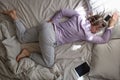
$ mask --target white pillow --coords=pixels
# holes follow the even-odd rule
[[[89,74],[89,76],[100,78],[107,80],[120,80],[120,39],[116,39],[118,40],[112,40],[107,44],[98,44],[94,45],[93,49],[91,64],[91,70]]]
[[[105,10],[105,12],[110,12],[113,11],[111,12],[118,10],[116,11],[120,11],[120,4],[119,6],[120,1],[118,0],[89,0],[90,2],[90,4],[92,8],[94,14],[97,12],[101,12]]]

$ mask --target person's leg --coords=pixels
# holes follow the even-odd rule
[[[55,37],[55,33],[53,27],[54,26],[50,23],[43,23],[42,25],[41,23],[39,30],[40,28],[39,33],[39,44],[41,52],[41,54],[37,53],[34,53],[30,54],[29,51],[24,50],[18,55],[17,60],[18,61],[23,58],[25,57],[29,57],[34,61],[37,63],[42,65],[46,67],[52,67],[54,63],[54,57],[55,53],[54,55],[54,50],[56,43],[55,45],[56,42]]]
[[[13,19],[14,23],[15,23],[17,28],[16,27],[17,31],[17,36],[19,41],[23,43],[30,42],[38,41],[38,36],[39,38],[38,33],[37,27],[34,27],[26,30],[25,26],[19,21],[21,20],[18,20],[16,13],[16,11],[14,10],[9,10],[11,11],[7,11],[1,12],[6,15],[7,15]],[[20,54],[16,57],[17,62],[18,61],[23,58],[26,57],[30,56],[30,52],[26,49],[23,49]]]
[[[47,67],[51,67],[54,63],[54,49],[56,41],[55,38],[55,33],[53,27],[54,26],[50,23],[44,23],[40,25],[39,30],[39,43],[41,51],[41,54],[43,55],[41,55],[37,53],[32,54],[30,55],[29,51],[25,50],[21,50],[23,51],[17,56],[17,61],[18,61],[23,58],[25,57],[29,57],[29,55],[31,59],[32,59],[37,63]],[[18,32],[17,34],[19,38],[19,40],[24,41],[28,42],[23,38],[27,37],[26,34],[26,30],[23,24],[18,21],[19,22],[15,21],[17,22],[16,26],[17,25]],[[15,20],[17,20],[14,14],[14,13],[11,15],[10,16]]]
[[[53,27],[54,26],[50,23],[44,22],[46,23],[42,23],[40,26],[39,37],[39,44],[41,51],[41,55],[36,53],[35,54],[31,54],[30,58],[31,56],[31,60],[32,59],[37,63],[47,67],[52,67],[54,63],[54,54],[55,56],[54,52],[56,52],[54,50],[56,41],[55,38],[55,33]],[[42,59],[44,60],[41,60]]]
[[[17,55],[16,60],[17,62],[21,59],[25,57],[29,57],[30,56],[30,52],[26,49],[25,49],[21,50],[21,51],[19,55]]]
[[[38,33],[39,35],[37,28],[38,27],[33,27],[29,29],[26,30],[24,25],[20,22],[21,21],[17,19],[17,20],[14,21],[16,25],[17,29],[16,27],[17,31],[16,29],[17,33],[17,36],[20,42],[22,43],[33,42],[38,41],[38,35],[39,37]]]
[[[25,26],[24,26],[18,18],[16,14],[16,11],[15,10],[12,10],[8,11],[4,11],[3,14],[5,14],[11,17],[13,20],[16,26],[17,36],[19,41],[23,43],[29,42],[33,42],[38,41],[38,32],[37,27],[33,27],[29,29],[26,30]]]

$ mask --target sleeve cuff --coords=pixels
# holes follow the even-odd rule
[[[106,29],[113,29],[113,26],[109,27]]]
[[[20,21],[21,20],[18,19],[14,20],[14,23],[16,23]]]

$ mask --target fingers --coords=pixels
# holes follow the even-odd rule
[[[110,21],[109,22],[109,27],[112,26],[113,26],[117,23],[118,17],[119,17],[118,12],[114,12]]]
[[[112,18],[112,19],[115,23],[118,19],[118,16],[119,18],[118,12],[114,12]]]
[[[118,12],[114,12],[112,18],[115,20],[119,19],[118,18]]]

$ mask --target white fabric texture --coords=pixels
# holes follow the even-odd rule
[[[16,27],[8,16],[0,14],[0,22],[5,23],[5,29],[7,29],[10,37],[6,39],[6,38],[3,37],[3,34],[6,34],[6,32],[3,33],[0,28],[0,37],[1,38],[2,38],[0,42],[1,42],[0,47],[0,80],[44,80],[73,80],[73,78],[72,73],[69,72],[73,66],[81,64],[80,60],[81,61],[87,61],[90,55],[92,45],[88,43],[84,42],[79,42],[68,44],[61,46],[57,47],[55,50],[55,65],[50,69],[37,64],[33,61],[28,58],[25,58],[21,59],[19,63],[16,62],[16,57],[19,53],[21,49],[21,47],[22,45],[22,48],[26,48],[31,51],[39,51],[39,48],[38,43],[34,43],[20,44],[17,40],[15,36]],[[85,10],[87,10],[87,7],[85,2],[83,1],[85,0],[0,0],[0,11],[7,10],[15,9],[17,13],[17,15],[21,21],[25,26],[28,30],[28,28],[38,26],[41,21],[44,20],[48,20],[52,17],[55,12],[63,8],[67,8],[74,9],[81,11],[82,14],[85,15]],[[76,45],[80,47],[73,47],[76,46]]]
[[[119,80],[120,78],[119,74],[120,72],[120,61],[119,63],[120,59],[120,47],[119,43],[120,45],[120,40],[112,40],[107,44],[103,44],[99,45],[101,44],[97,45],[98,44],[94,45],[93,51],[92,55],[93,54],[92,58],[91,67],[91,71],[89,75],[89,76],[100,77],[103,79],[115,80]]]
[[[16,41],[15,36],[14,37],[3,40],[2,42],[6,49],[7,53],[7,58],[9,59],[7,63],[7,65],[8,63],[11,69],[14,73],[18,73],[16,72],[17,66],[18,63],[14,60],[16,60],[16,56],[20,53],[21,48],[19,43],[20,42]],[[14,48],[13,49],[13,47],[14,47]]]
[[[26,48],[31,51],[39,51],[39,48],[38,43],[34,43],[20,44],[19,43],[16,39],[15,34],[15,26],[9,17],[5,15],[0,14],[0,22],[4,23],[4,30],[8,29],[8,33],[10,37],[6,39],[3,35],[4,34],[1,28],[0,29],[0,80],[51,80],[74,80],[71,70],[71,69],[85,61],[91,62],[91,58],[92,60],[91,67],[92,69],[89,75],[84,79],[87,80],[118,80],[120,79],[119,74],[120,76],[119,70],[120,72],[119,63],[119,47],[120,39],[118,39],[120,35],[119,32],[120,32],[119,23],[115,30],[113,30],[114,34],[112,34],[112,36],[114,35],[114,40],[112,40],[108,43],[100,45],[98,44],[93,46],[93,44],[85,42],[86,41],[81,42],[77,42],[60,46],[55,48],[55,65],[50,69],[37,64],[33,61],[28,58],[21,59],[19,63],[16,63],[15,58],[16,58],[16,54],[18,54],[21,47],[22,45],[22,48]],[[0,0],[0,11],[14,9],[17,11],[17,15],[25,26],[28,30],[28,28],[38,26],[40,21],[45,20],[49,20],[52,15],[57,11],[63,8],[68,8],[77,10],[79,13],[79,11],[83,12],[79,14],[85,15],[87,15],[86,14],[87,6],[85,2],[85,0]],[[111,66],[106,69],[106,67],[107,65]],[[97,3],[96,7],[97,6],[101,3]],[[92,2],[91,6],[94,5]],[[98,2],[100,1],[98,0],[95,1]],[[94,8],[97,10],[97,7]],[[5,62],[9,62],[9,64],[7,63]],[[100,0],[101,1],[103,1],[104,0]],[[98,8],[100,7],[99,5]],[[90,79],[87,78],[89,77]]]
[[[89,0],[90,2],[90,4],[92,8],[93,14],[96,14],[97,12],[101,12],[105,11],[105,13],[108,12],[120,11],[120,4],[119,6],[120,1],[118,0]]]

